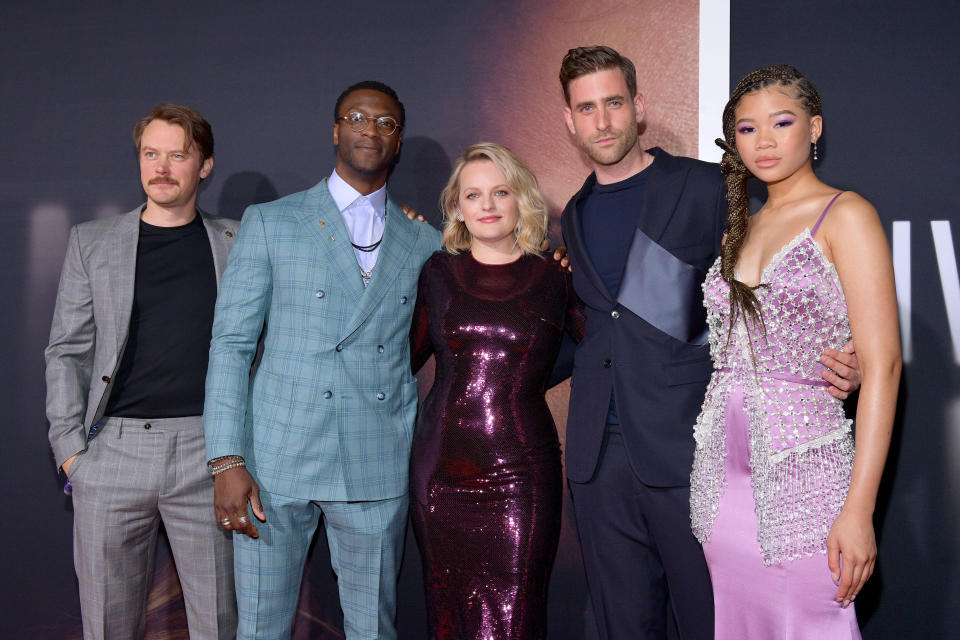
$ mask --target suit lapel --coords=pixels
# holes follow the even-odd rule
[[[648,237],[658,243],[675,212],[682,192],[687,172],[677,167],[672,156],[658,148],[654,148],[649,151],[655,156],[655,160],[646,171],[650,172],[645,183],[643,194],[643,202],[637,226],[645,232]]]
[[[370,283],[359,300],[355,312],[346,326],[345,337],[356,331],[377,306],[396,280],[402,267],[410,260],[420,229],[418,223],[410,223],[403,212],[388,196],[386,207],[386,217],[383,237]]]
[[[606,286],[592,262],[583,237],[582,215],[579,207],[580,203],[593,188],[596,183],[595,174],[591,174],[581,189],[571,201],[563,215],[568,216],[572,231],[566,239],[570,246],[569,251],[581,259],[574,262],[573,269],[580,269],[591,284],[611,305],[613,300]]]
[[[111,243],[109,258],[110,277],[116,297],[116,327],[117,353],[121,352],[128,335],[134,292],[140,223],[141,206],[118,218]]]
[[[301,203],[292,203],[292,208],[306,234],[320,247],[320,261],[334,270],[338,282],[347,292],[350,297],[357,299],[364,295],[364,287],[349,234],[339,210],[328,190],[325,180],[306,192]]]
[[[217,284],[219,285],[220,277],[226,265],[228,255],[233,243],[233,232],[228,229],[204,212],[198,209],[199,215],[207,233],[208,241],[210,242],[214,265]]]
[[[659,242],[673,216],[680,198],[686,177],[686,172],[678,169],[672,156],[658,148],[653,148],[648,151],[655,156],[655,161],[644,171],[649,172],[644,188],[642,204],[637,214],[637,227],[655,242]],[[563,216],[569,216],[572,233],[566,238],[571,252],[580,257],[573,269],[582,269],[584,275],[595,289],[612,305],[614,300],[591,260],[583,239],[582,219],[579,204],[593,188],[596,182],[595,174],[591,174],[581,189],[568,206]],[[625,273],[637,266],[631,264],[632,251],[626,256]]]

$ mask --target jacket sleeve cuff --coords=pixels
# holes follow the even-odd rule
[[[62,467],[63,463],[73,456],[83,451],[87,448],[86,434],[82,428],[78,428],[74,430],[51,443],[56,464],[58,470]]]

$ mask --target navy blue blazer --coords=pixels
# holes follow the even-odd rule
[[[693,428],[712,369],[708,345],[687,343],[659,330],[612,297],[591,262],[583,240],[578,204],[592,189],[596,180],[592,174],[565,208],[561,221],[564,238],[572,261],[574,289],[586,306],[586,337],[578,344],[574,357],[566,441],[566,474],[572,482],[586,482],[593,477],[602,444],[611,391],[615,398],[623,437],[633,469],[644,483],[651,486],[688,486],[694,447]],[[696,292],[686,292],[691,304],[702,305],[701,285],[706,272],[717,257],[727,217],[726,187],[717,165],[683,157],[675,157],[658,148],[648,150],[656,159],[647,169],[642,208],[637,212],[637,229],[679,259],[697,269]],[[639,267],[634,250],[628,256],[625,272]]]

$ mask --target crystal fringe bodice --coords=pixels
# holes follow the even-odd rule
[[[765,564],[773,564],[825,551],[825,539],[847,496],[853,459],[852,422],[846,419],[841,401],[830,396],[820,374],[824,368],[818,361],[825,348],[839,349],[851,338],[845,301],[836,270],[806,228],[774,256],[761,275],[761,286],[754,290],[762,310],[763,326],[738,315],[730,332],[729,287],[720,274],[720,258],[710,269],[703,285],[714,370],[695,429],[696,452],[691,478],[691,520],[694,533],[701,542],[708,541],[724,484],[726,406],[732,388],[742,387],[748,419],[751,479],[756,507],[760,548]]]

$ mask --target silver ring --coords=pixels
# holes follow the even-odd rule
[[[247,516],[245,515],[241,515],[238,519],[239,523],[242,524],[247,524],[249,521]]]
[[[230,519],[225,517],[220,521],[223,527],[228,527],[232,524]]]

